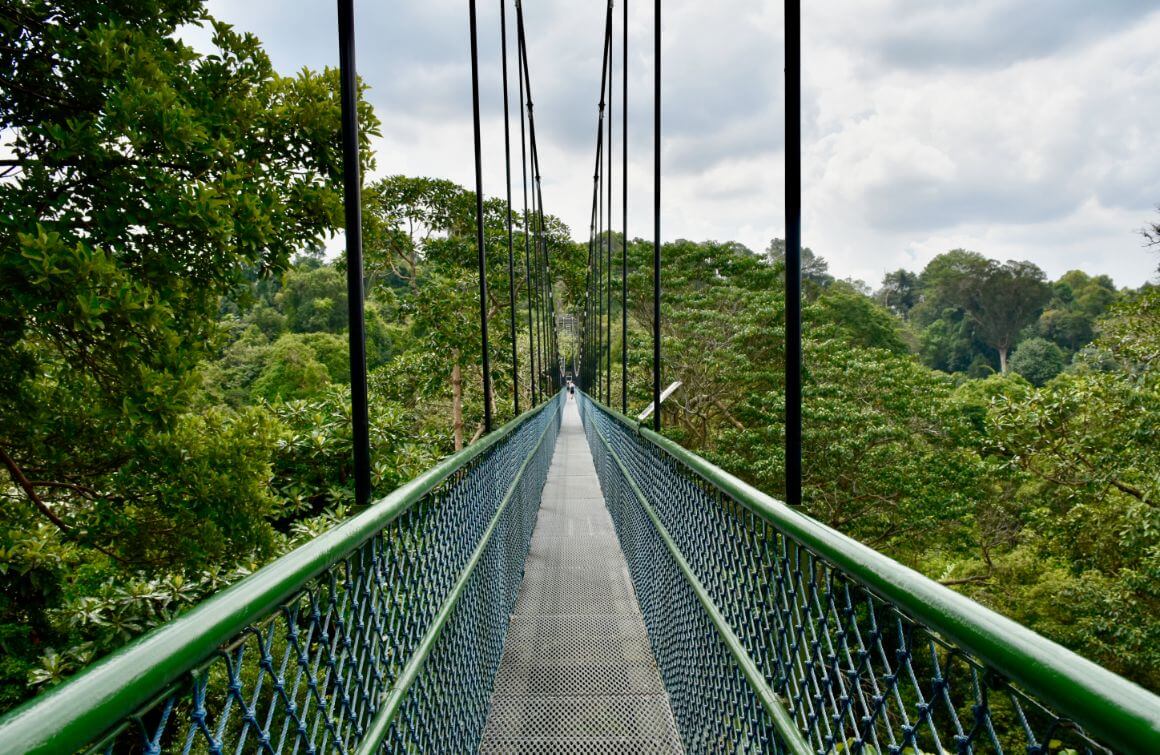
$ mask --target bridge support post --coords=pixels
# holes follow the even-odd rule
[[[801,331],[801,85],[800,0],[785,0],[785,206],[786,236],[785,271],[785,470],[786,502],[793,506],[801,504],[802,452],[801,404],[802,398],[801,373],[802,350]]]
[[[349,350],[351,379],[352,433],[354,454],[355,496],[357,505],[364,506],[370,501],[370,487],[369,413],[368,409],[364,311],[363,251],[361,213],[361,180],[357,107],[358,97],[356,68],[353,0],[337,0],[338,11],[345,227],[349,321]]]
[[[660,326],[661,308],[661,112],[661,0],[655,0],[654,7],[654,209],[653,288],[653,361],[652,367],[653,389],[653,430],[659,432],[661,428],[660,394],[661,372],[661,330]]]
[[[484,200],[483,195],[478,61],[477,16],[475,0],[469,0],[469,10],[474,137],[476,228],[477,253],[479,272],[479,289],[480,309],[482,386],[484,407],[484,433],[489,434],[492,430],[492,392],[488,322],[488,310],[486,254],[484,231]]]

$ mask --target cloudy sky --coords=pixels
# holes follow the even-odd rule
[[[1121,285],[1138,285],[1153,277],[1158,258],[1143,247],[1138,229],[1160,214],[1160,60],[1154,52],[1160,33],[1160,2],[1144,0],[818,0],[806,3],[803,25],[804,239],[840,277],[856,277],[876,286],[886,270],[919,268],[940,251],[963,246],[1000,259],[1031,259],[1054,277],[1072,268],[1109,274]],[[665,0],[663,42],[663,237],[738,240],[758,251],[783,231],[782,12],[778,0]],[[474,183],[467,8],[462,0],[357,0],[359,69],[384,128],[376,147],[378,172],[447,177],[469,188]],[[524,0],[546,208],[566,220],[576,238],[587,237],[604,12],[604,0]],[[335,4],[330,0],[209,0],[212,15],[258,35],[280,71],[337,65]],[[652,3],[630,0],[629,235],[652,235]],[[481,1],[480,13],[486,193],[503,196],[504,181],[498,2]],[[619,98],[614,111],[619,166]],[[617,81],[621,58],[617,4]],[[204,49],[205,34],[186,35]]]

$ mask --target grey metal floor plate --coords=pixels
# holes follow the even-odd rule
[[[556,753],[669,754],[683,751],[615,531],[605,506],[574,398],[568,400],[516,604],[508,627],[503,658],[495,683],[480,751],[489,755],[552,755]]]

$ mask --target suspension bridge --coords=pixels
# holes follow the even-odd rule
[[[598,113],[587,297],[582,312],[556,314],[551,289],[551,259],[537,236],[524,250],[524,268],[538,292],[527,299],[534,405],[503,427],[492,428],[488,403],[486,435],[381,500],[370,502],[366,382],[361,326],[362,278],[352,2],[339,0],[350,283],[353,416],[360,513],[0,719],[0,752],[511,753],[1008,753],[1055,754],[1160,751],[1160,698],[802,514],[795,506],[800,490],[800,282],[799,8],[787,1],[787,299],[787,502],[776,501],[659,434],[661,411],[652,412],[652,429],[626,415],[627,394],[613,395],[613,60],[615,17],[608,3]],[[542,199],[523,11],[514,3],[525,217],[542,224]],[[484,393],[489,397],[476,8],[470,3]],[[653,391],[660,404],[660,161],[655,172]],[[660,146],[660,0],[655,3],[655,144]],[[509,159],[506,9],[500,3],[504,54],[505,152]],[[627,144],[627,33],[623,34],[622,144]],[[566,361],[556,335],[562,321],[579,346]],[[561,390],[567,360],[582,391]],[[509,270],[516,263],[509,229]],[[622,361],[628,326],[621,319]]]

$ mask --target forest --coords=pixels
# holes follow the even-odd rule
[[[277,73],[256,38],[214,22],[196,0],[132,4],[39,3],[0,13],[0,33],[20,43],[0,47],[1,129],[12,136],[0,192],[0,463],[0,711],[8,709],[353,514],[345,261],[324,251],[342,221],[337,72]],[[875,286],[831,276],[824,255],[804,249],[804,508],[809,514],[1156,692],[1160,682],[1160,287],[1121,288],[1106,276],[1073,270],[1053,280],[1031,262],[991,260],[984,251],[948,250],[919,270],[896,270]],[[370,156],[377,118],[365,101],[360,110],[368,176],[363,194],[373,486],[379,497],[481,435],[483,411],[473,193],[446,179],[393,175]],[[684,384],[663,407],[665,434],[770,494],[782,495],[784,243],[775,238],[761,251],[732,242],[675,240],[663,245],[662,381]],[[553,216],[538,230],[522,209],[488,197],[485,206],[496,422],[514,418],[509,292],[515,291],[521,411],[533,405],[530,364],[537,347],[524,307],[550,284],[558,313],[581,312],[590,244]],[[629,408],[638,411],[651,400],[651,241],[627,239]],[[542,232],[554,279],[546,284],[508,267],[508,218],[519,254],[533,230]],[[213,24],[217,54],[198,54],[174,34],[187,23]],[[627,240],[613,233],[611,254],[618,258]],[[1140,243],[1156,242],[1160,226],[1150,225]],[[612,369],[611,396],[620,396],[619,369]],[[609,355],[619,365],[619,337]]]

